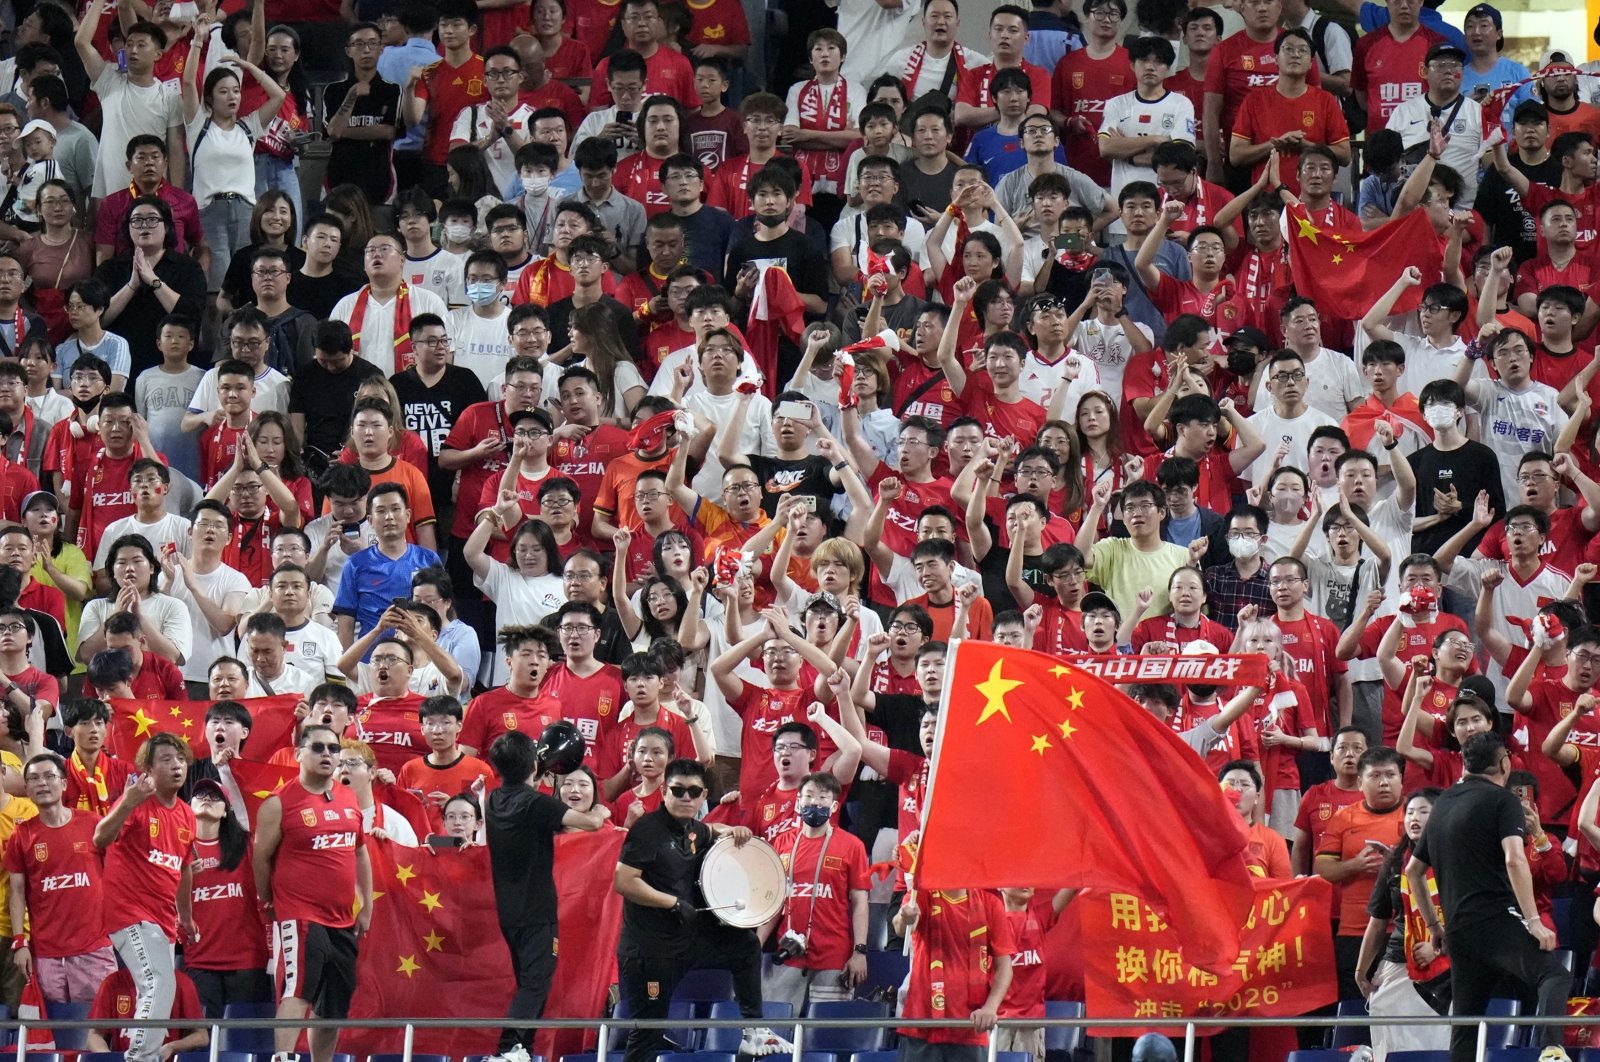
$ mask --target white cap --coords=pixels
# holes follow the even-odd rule
[[[33,133],[42,131],[50,135],[53,140],[57,139],[57,133],[54,127],[48,122],[42,119],[35,119],[28,122],[23,128],[18,140],[24,140]]]
[[[1186,643],[1182,648],[1179,655],[1205,655],[1212,656],[1219,655],[1219,649],[1209,641],[1201,640],[1196,640]]]

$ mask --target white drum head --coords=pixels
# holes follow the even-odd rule
[[[726,924],[741,928],[755,928],[764,924],[780,912],[786,897],[786,876],[780,856],[768,843],[755,837],[742,846],[736,846],[731,838],[722,838],[708,850],[702,864],[700,883],[706,907]]]

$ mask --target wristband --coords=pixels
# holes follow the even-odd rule
[[[960,209],[956,204],[952,203],[944,210],[946,214],[954,218],[960,214]]]
[[[15,951],[21,950],[29,946],[28,938],[26,934],[17,934],[12,937],[12,950]]]
[[[1399,441],[1389,442],[1390,443],[1383,444],[1383,448],[1387,451],[1391,451],[1397,448]]]
[[[832,467],[836,471],[842,471],[848,467],[849,462],[845,460],[841,460],[834,463]]]

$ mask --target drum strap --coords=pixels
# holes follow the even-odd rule
[[[800,843],[804,836],[804,827],[796,831],[796,838],[789,862],[785,895],[792,898],[794,881],[794,866]],[[833,831],[833,826],[829,823],[820,848],[813,879],[814,886],[820,886],[820,876],[829,842]],[[816,906],[818,898],[814,887],[804,935],[809,947]],[[794,930],[792,916],[786,912],[786,920],[789,924],[789,930]]]

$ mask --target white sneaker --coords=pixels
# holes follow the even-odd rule
[[[531,1062],[530,1054],[525,1046],[518,1044],[500,1054],[492,1055],[487,1057],[483,1062]]]
[[[296,1052],[277,1052],[272,1055],[271,1062],[300,1062],[300,1055]]]
[[[745,1030],[740,1047],[740,1054],[760,1057],[778,1054],[792,1054],[794,1045],[767,1027],[758,1027]]]
[[[1571,1057],[1563,1046],[1553,1045],[1543,1049],[1538,1058],[1538,1062],[1571,1062]]]

